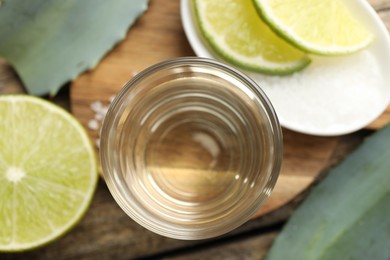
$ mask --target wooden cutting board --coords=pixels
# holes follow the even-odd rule
[[[93,141],[97,140],[99,129],[93,130],[87,125],[96,115],[91,106],[98,105],[101,101],[103,106],[107,106],[111,97],[136,73],[155,63],[175,57],[190,56],[195,56],[187,40],[182,27],[180,17],[180,0],[167,1],[151,0],[148,11],[134,24],[125,39],[119,44],[99,63],[95,69],[83,74],[71,84],[71,108],[73,113],[88,130]],[[258,212],[257,216],[263,215],[284,205],[290,201],[312,184],[329,164],[330,159],[341,137],[318,137],[301,134],[290,131],[284,129],[284,155],[281,173],[274,191],[262,209]],[[375,129],[390,121],[390,107],[379,119],[368,127]]]

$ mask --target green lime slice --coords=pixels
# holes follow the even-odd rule
[[[96,160],[94,151],[86,132],[76,119],[63,109],[42,99],[24,95],[2,95],[0,99],[0,213],[0,251],[20,251],[38,247],[51,241],[62,235],[78,222],[86,211],[91,201],[96,185],[98,177]]]
[[[248,70],[261,72],[271,74],[289,74],[302,69],[308,65],[310,61],[306,54],[286,42],[271,30],[259,17],[251,0],[227,0],[223,1],[207,0],[193,0],[193,5],[195,12],[196,22],[205,41],[214,52],[223,59],[237,66]]]
[[[353,53],[366,47],[372,42],[373,36],[354,16],[346,6],[340,0],[292,0],[288,1],[282,0],[253,0],[260,15],[269,26],[282,37],[302,50],[312,53],[323,55],[340,55]]]

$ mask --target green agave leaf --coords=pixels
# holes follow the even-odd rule
[[[0,55],[8,60],[15,68],[29,93],[34,95],[55,94],[63,84],[77,77],[81,72],[94,67],[105,54],[119,41],[124,38],[128,29],[134,22],[147,8],[148,0],[117,0],[113,1],[97,0],[36,0],[32,1],[16,0],[2,0],[0,4]]]
[[[302,204],[293,215],[275,241],[267,257],[268,260],[285,259],[313,260],[320,259],[365,259],[386,260],[390,259],[390,126],[387,127],[371,136],[355,151],[351,154],[341,163],[330,171],[328,176],[316,187],[312,191]]]

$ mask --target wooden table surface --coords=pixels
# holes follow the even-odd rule
[[[283,196],[283,190],[289,187],[282,187],[278,196],[273,197],[279,208],[267,207],[254,219],[226,235],[218,238],[200,241],[183,241],[166,238],[155,234],[146,230],[130,219],[117,205],[110,194],[103,180],[101,179],[90,208],[80,223],[68,233],[56,241],[44,247],[35,250],[14,254],[0,254],[0,259],[141,259],[262,259],[271,245],[273,240],[301,200],[305,197],[309,189],[294,191],[294,198],[286,201]],[[284,129],[284,134],[288,144],[284,155],[290,158],[284,166],[285,170],[290,172],[299,169],[297,165],[312,153],[319,154],[315,163],[308,159],[305,168],[314,169],[318,173],[314,182],[320,181],[327,169],[339,161],[353,149],[368,135],[390,120],[390,108],[385,113],[365,129],[351,134],[332,138],[313,137],[297,133]],[[74,97],[83,93],[80,86],[98,74],[99,70],[111,59],[115,62],[114,49],[94,71],[86,73],[62,89],[58,95],[51,100],[76,114],[83,124],[87,124],[87,119],[73,110],[77,107],[88,106],[89,102],[84,104]],[[11,93],[24,93],[23,87],[12,67],[0,58],[0,94]],[[171,1],[152,0],[148,12],[158,12],[161,5],[168,5],[167,12],[160,11],[160,19],[170,19],[181,28],[179,13],[179,0]],[[151,55],[139,60],[141,54],[136,49],[126,50],[132,52],[138,60],[131,69],[138,71],[170,55],[175,56],[171,53],[165,53],[158,49],[151,50]],[[390,26],[390,0],[369,0],[389,30]],[[183,36],[181,42],[177,43],[182,53],[192,53],[187,42]],[[125,82],[128,78],[111,70],[111,77]],[[95,100],[103,97],[91,92],[90,99]],[[141,18],[134,27],[145,26]],[[105,99],[114,93],[112,89],[105,94]],[[166,45],[165,49],[169,50],[169,44],[174,44],[161,40]],[[124,51],[125,45],[119,46],[119,50]],[[136,30],[128,32],[130,36],[131,32],[137,34]],[[177,32],[164,31],[168,34]],[[91,133],[92,139],[96,135]],[[293,158],[290,154],[296,154]]]

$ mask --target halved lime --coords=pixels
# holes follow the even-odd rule
[[[273,74],[288,74],[300,70],[309,64],[310,61],[307,55],[286,42],[273,32],[259,17],[251,0],[227,0],[223,1],[207,0],[194,0],[193,4],[196,20],[201,33],[206,42],[216,54],[225,60],[237,66],[245,69]]]
[[[369,45],[373,38],[373,36],[354,16],[349,9],[339,0],[253,0],[261,17],[276,32],[282,37],[302,50],[312,53],[324,55],[339,55],[353,53]]]
[[[96,160],[94,151],[86,132],[76,119],[63,109],[42,99],[24,95],[2,95],[0,101],[0,251],[20,251],[37,247],[47,243],[59,237],[77,223],[88,208],[95,189],[98,177]]]

